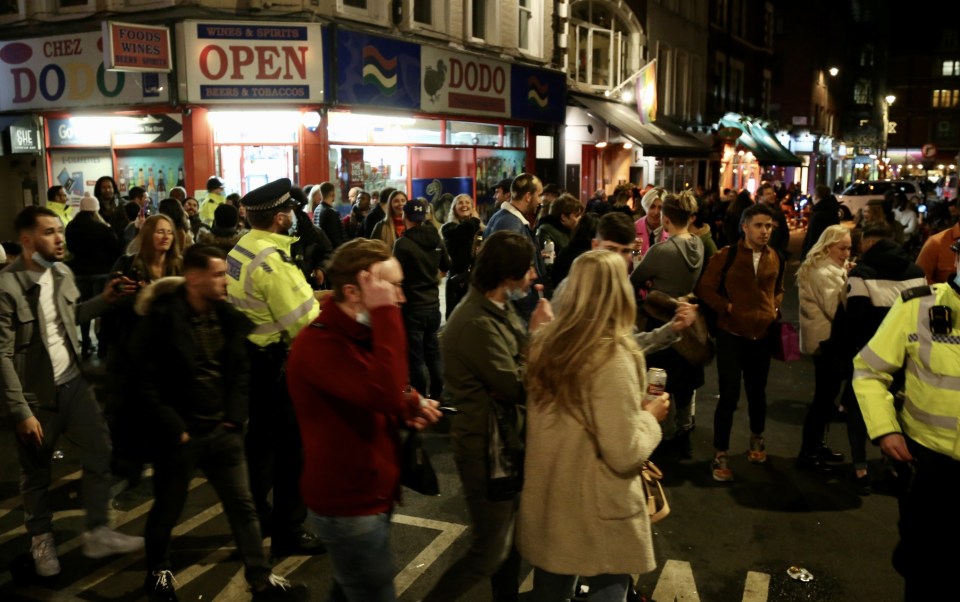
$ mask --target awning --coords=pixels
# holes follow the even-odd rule
[[[754,154],[759,164],[764,165],[799,166],[803,163],[798,157],[785,148],[773,134],[759,124],[736,114],[729,113],[719,120],[720,128],[735,128],[741,131],[741,134],[736,143]]]
[[[711,150],[709,146],[670,123],[664,121],[648,125],[641,123],[638,114],[630,106],[617,102],[611,102],[579,94],[570,94],[571,98],[595,117],[642,146],[644,155],[659,157],[688,157],[707,158]]]

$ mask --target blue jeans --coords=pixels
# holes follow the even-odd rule
[[[396,598],[393,583],[395,568],[389,541],[390,517],[384,513],[375,515],[351,517],[321,516],[309,510],[307,522],[308,527],[323,543],[332,562],[334,581],[327,602],[395,602]]]
[[[573,598],[578,577],[574,575],[559,575],[534,567],[534,586],[529,598],[533,602],[563,602]],[[594,602],[625,602],[630,587],[631,579],[630,575],[598,575],[587,578],[589,589],[589,601]]]
[[[403,316],[408,342],[408,356],[411,386],[424,396],[437,400],[441,399],[443,378],[442,362],[438,339],[441,317],[439,308],[411,308],[403,307]],[[429,376],[429,388],[427,380]]]

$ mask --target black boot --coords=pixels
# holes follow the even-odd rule
[[[693,428],[684,431],[676,437],[676,449],[681,459],[688,460],[693,458],[692,436]]]

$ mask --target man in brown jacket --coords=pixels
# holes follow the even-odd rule
[[[750,206],[742,213],[741,224],[744,236],[738,243],[723,248],[711,258],[697,288],[697,296],[716,313],[718,331],[716,345],[720,395],[714,418],[714,444],[716,452],[712,467],[714,480],[729,481],[733,478],[727,459],[733,415],[739,400],[741,375],[746,389],[751,432],[748,461],[761,463],[767,460],[763,435],[766,415],[766,399],[765,392],[771,357],[767,336],[769,328],[778,315],[783,296],[782,275],[779,255],[767,245],[775,223],[774,211],[763,203]]]

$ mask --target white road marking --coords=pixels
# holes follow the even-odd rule
[[[22,498],[20,494],[18,494],[0,502],[0,520],[11,512],[21,507],[22,503]],[[82,474],[82,469],[63,476],[51,483],[48,491],[54,490],[68,483],[78,480]]]
[[[700,601],[690,563],[684,561],[668,560],[663,568],[652,597],[659,602],[696,602]]]
[[[742,602],[767,602],[769,592],[770,578],[770,574],[748,571]]]
[[[394,584],[397,598],[401,596],[456,540],[467,528],[465,525],[402,515],[393,515],[393,522],[406,525],[441,531],[439,535],[398,573],[394,579]]]

